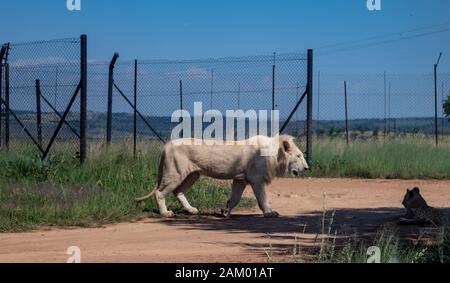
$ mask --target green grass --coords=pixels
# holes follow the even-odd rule
[[[318,251],[314,254],[305,254],[301,251],[303,247],[297,243],[297,236],[290,257],[274,258],[272,245],[269,242],[269,247],[266,251],[267,261],[271,263],[275,262],[312,263],[450,263],[450,228],[447,223],[441,226],[431,226],[426,228],[426,233],[419,233],[415,239],[412,237],[403,238],[398,235],[397,227],[391,224],[381,227],[375,235],[362,237],[355,234],[347,234],[340,231],[334,225],[335,212],[326,211],[326,197],[324,194],[324,204],[321,222],[319,224],[320,231],[315,238],[319,244]]]
[[[15,231],[23,231],[44,226],[91,226],[156,216],[156,206],[153,200],[146,202],[145,206],[136,206],[134,198],[147,194],[155,186],[157,161],[159,154],[159,144],[145,142],[138,146],[139,159],[132,159],[130,146],[125,142],[121,145],[116,145],[108,151],[104,150],[101,145],[91,144],[87,162],[83,167],[79,167],[71,152],[64,152],[64,144],[56,146],[52,156],[42,163],[32,146],[22,148],[20,154],[0,152],[0,232]],[[357,141],[348,146],[340,139],[321,138],[314,143],[313,170],[306,176],[317,177],[395,178],[406,179],[450,179],[450,140],[445,141],[440,147],[435,147],[429,138],[411,138],[401,140],[381,141]],[[221,209],[229,198],[229,184],[222,184],[203,178],[188,193],[188,197],[202,212]],[[180,207],[171,195],[167,205],[180,213]],[[245,198],[240,206],[245,207],[254,206],[254,202]]]
[[[384,142],[380,141],[374,141],[366,142],[362,141],[354,142],[347,146],[345,142],[341,139],[337,140],[329,139],[321,139],[314,143],[313,160],[312,164],[313,170],[307,175],[313,177],[342,177],[365,178],[404,179],[450,179],[450,143],[447,142],[437,147],[428,140],[418,139],[410,139]]]
[[[334,255],[328,257],[326,262],[331,263],[367,263],[373,253],[369,252],[369,247],[375,247],[379,248],[380,254],[380,263],[450,263],[450,234],[446,228],[437,228],[434,236],[425,243],[424,241],[402,241],[398,236],[394,228],[385,227],[380,230],[374,238],[370,241],[358,239],[349,239],[347,245],[335,251]]]
[[[145,152],[140,152],[140,157],[135,160],[124,148],[119,147],[109,151],[98,151],[95,155],[91,153],[90,159],[83,167],[79,167],[72,157],[61,154],[54,156],[43,162],[38,156],[28,152],[18,154],[1,152],[0,157],[0,213],[0,232],[11,232],[24,231],[45,226],[94,226],[122,221],[136,220],[146,217],[158,217],[156,204],[153,199],[148,201],[143,205],[137,205],[134,199],[144,195],[153,189],[156,183],[157,173],[156,169],[159,151],[159,147],[152,147]],[[195,207],[204,212],[217,211],[225,206],[230,194],[229,186],[206,179],[202,179],[187,193],[187,197]],[[173,196],[169,196],[166,204],[180,214],[182,209]],[[243,199],[241,207],[255,206],[253,200]]]

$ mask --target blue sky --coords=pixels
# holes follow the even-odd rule
[[[2,17],[4,24],[0,34],[0,41],[16,42],[77,36],[83,32],[89,35],[89,58],[97,60],[109,60],[114,51],[120,51],[122,59],[145,58],[164,58],[168,59],[218,57],[303,51],[307,48],[317,48],[326,45],[403,31],[444,23],[450,21],[450,0],[382,0],[382,11],[371,12],[366,9],[366,0],[302,0],[271,1],[267,0],[197,0],[183,1],[168,0],[160,1],[138,0],[82,0],[82,12],[71,12],[66,9],[66,0],[2,0]],[[430,73],[440,51],[444,53],[441,65],[442,70],[450,70],[450,31],[442,33],[363,48],[330,53],[316,56],[316,69],[328,73],[375,73],[385,71],[396,73]]]
[[[78,12],[67,11],[66,0],[2,0],[2,18],[5,23],[0,33],[0,42],[18,42],[75,37],[85,33],[89,36],[89,60],[109,61],[115,51],[120,53],[120,61],[136,59],[189,59],[257,55],[269,55],[275,52],[280,53],[303,52],[308,48],[315,49],[315,93],[318,89],[317,71],[321,71],[320,112],[314,115],[324,119],[343,119],[343,81],[347,79],[351,112],[350,118],[380,118],[384,116],[383,71],[388,73],[388,83],[392,83],[392,117],[430,117],[434,115],[434,89],[431,74],[439,52],[444,52],[438,72],[449,74],[450,66],[450,0],[382,0],[382,11],[368,11],[365,0],[166,0],[162,1],[138,0],[81,0],[82,10]],[[215,66],[214,92],[229,91],[228,95],[216,96],[211,100],[209,94],[212,74],[210,67],[192,65],[176,72],[182,74],[198,69],[205,77],[200,81],[181,78],[150,79],[140,85],[139,97],[143,113],[150,115],[169,115],[178,105],[179,79],[185,79],[185,93],[198,88],[209,95],[197,97],[193,95],[186,98],[187,107],[192,107],[195,98],[219,109],[237,106],[236,90],[241,87],[246,94],[240,106],[244,108],[271,109],[271,65],[266,67],[267,72],[256,77],[238,78],[235,73],[226,78]],[[276,103],[283,117],[287,117],[298,94],[294,89],[298,82],[278,71],[277,81],[280,88],[288,86],[290,90],[278,90]],[[106,74],[90,86],[90,111],[104,111],[106,88]],[[133,82],[129,76],[122,77],[118,75],[117,79],[128,94],[132,94]],[[439,93],[448,93],[450,88],[450,74],[438,80]],[[130,107],[119,100],[113,111],[130,111]],[[256,97],[249,94],[262,87],[268,90]],[[45,76],[49,81],[44,83],[53,85],[53,76]],[[314,106],[319,102],[319,95],[314,95]],[[17,77],[17,83],[24,81],[23,75]],[[395,76],[395,74],[416,74],[413,76]],[[132,69],[129,65],[127,71],[131,74]],[[322,48],[337,44],[334,48]],[[48,95],[54,94],[49,88]],[[30,95],[34,95],[32,86]]]

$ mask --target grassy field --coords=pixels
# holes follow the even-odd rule
[[[340,177],[363,178],[406,179],[450,179],[450,139],[443,140],[440,146],[436,147],[432,139],[424,136],[419,136],[400,139],[393,139],[385,142],[381,140],[373,141],[357,141],[347,145],[344,139],[340,138],[336,139],[322,138],[314,143],[312,169],[309,176],[313,177]]]
[[[156,203],[152,200],[140,206],[136,205],[134,198],[147,194],[156,184],[156,170],[159,147],[146,147],[147,151],[141,151],[139,158],[135,160],[129,153],[128,149],[118,146],[108,152],[96,149],[91,152],[89,161],[81,169],[75,160],[62,154],[52,156],[44,162],[36,155],[26,152],[19,154],[1,152],[0,157],[0,213],[0,232],[24,231],[44,226],[93,226],[122,221],[135,220],[146,217],[158,217],[156,209]],[[222,184],[204,179],[198,182],[186,195],[191,201],[192,205],[204,212],[215,212],[224,207],[229,197],[230,191],[228,184]],[[173,196],[169,196],[168,205],[178,213],[182,213],[181,208]],[[240,207],[254,206],[253,200],[244,199]]]
[[[124,221],[133,221],[148,217],[159,217],[154,200],[148,201],[143,206],[136,205],[133,198],[147,194],[156,184],[157,161],[159,156],[160,144],[145,142],[138,145],[139,156],[136,160],[132,157],[130,143],[116,144],[107,151],[99,144],[91,144],[87,163],[83,167],[79,166],[71,153],[64,151],[64,144],[57,145],[53,154],[45,161],[41,161],[32,147],[23,146],[19,152],[0,152],[0,232],[20,232],[47,226],[68,227],[89,227]],[[445,141],[437,148],[429,138],[419,138],[395,139],[385,142],[381,141],[354,141],[348,146],[342,138],[322,138],[314,143],[314,151],[313,170],[304,177],[394,178],[407,179],[450,179],[450,141]],[[399,240],[395,232],[391,230],[382,230],[370,241],[349,237],[346,245],[337,247],[335,235],[325,229],[322,234],[323,240],[319,251],[313,262],[346,263],[363,263],[367,261],[367,249],[371,246],[378,246],[382,252],[381,262],[400,262],[409,263],[432,262],[450,262],[450,236],[447,229],[443,228],[436,233],[436,242],[432,245],[406,243]],[[194,206],[198,207],[203,213],[216,213],[225,205],[230,193],[229,184],[216,182],[208,179],[202,179],[188,193],[188,197]],[[292,250],[292,262],[312,261],[302,258],[301,247],[294,246]],[[179,214],[184,213],[172,195],[168,200],[168,206],[172,208]],[[244,198],[240,206],[242,208],[256,206],[252,199]],[[271,255],[272,251],[267,250],[268,261],[277,262]]]
[[[143,143],[138,146],[139,158],[133,160],[129,143],[115,145],[110,151],[104,150],[101,145],[91,144],[87,163],[81,169],[71,154],[65,153],[63,144],[55,146],[58,154],[54,152],[46,161],[42,161],[31,147],[22,149],[21,154],[0,152],[0,232],[13,231],[22,231],[48,225],[67,226],[90,226],[138,219],[155,215],[155,201],[149,201],[143,207],[135,205],[134,198],[148,193],[156,184],[156,169],[160,146],[154,143]],[[439,147],[435,147],[430,139],[416,138],[389,141],[385,143],[378,141],[367,142],[357,141],[348,146],[342,139],[321,139],[314,144],[313,170],[305,177],[346,177],[369,178],[432,179],[450,179],[450,142],[446,142]],[[187,195],[194,205],[204,212],[223,208],[230,194],[229,184],[219,183],[206,179],[201,179]],[[180,207],[173,197],[169,197],[168,205],[180,213]],[[245,199],[240,206],[247,207],[256,205],[251,199]]]

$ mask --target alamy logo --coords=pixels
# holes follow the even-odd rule
[[[367,9],[370,11],[380,11],[381,9],[381,0],[367,0]]]
[[[81,250],[79,247],[75,246],[72,246],[67,249],[66,254],[70,256],[67,260],[67,263],[81,263]]]
[[[373,246],[371,247],[369,247],[367,251],[367,256],[369,256],[368,260],[367,258],[367,263],[381,263],[381,250],[379,247]]]
[[[180,123],[172,129],[171,140],[175,145],[206,145],[210,146],[217,145],[259,145],[262,141],[257,138],[250,138],[246,140],[247,132],[249,137],[268,136],[269,129],[268,124],[271,124],[271,137],[279,136],[280,115],[278,110],[270,111],[271,120],[269,120],[269,111],[265,110],[255,111],[257,110],[227,110],[224,115],[218,110],[210,110],[203,114],[203,106],[202,102],[195,102],[193,115],[189,112],[185,110],[177,110],[173,112],[171,119],[171,123]],[[278,143],[272,146],[266,145],[268,147],[261,150],[261,155],[265,157],[270,157],[275,156],[278,152]]]
[[[70,11],[80,11],[81,9],[81,0],[67,0],[66,6],[67,4],[67,9]]]

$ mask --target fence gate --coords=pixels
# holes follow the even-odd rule
[[[50,154],[67,153],[78,158],[82,164],[86,157],[86,127],[87,105],[86,101],[87,83],[87,37],[83,34],[80,38],[76,38],[9,44],[4,44],[1,51],[2,63],[0,82],[1,95],[0,102],[0,140],[2,149],[33,154],[37,153],[42,159],[46,159]]]

